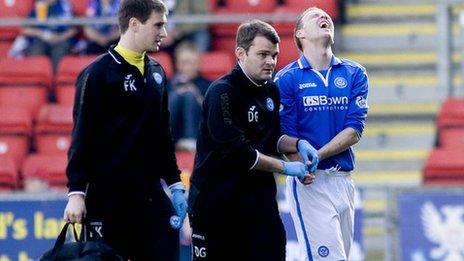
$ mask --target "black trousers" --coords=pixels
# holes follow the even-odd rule
[[[122,199],[118,202],[114,202],[103,204],[89,204],[86,222],[91,227],[87,231],[87,240],[102,240],[114,249],[123,257],[132,261],[179,261],[179,229],[173,229],[170,225],[170,217],[174,214],[174,210],[168,197],[163,191],[154,196],[135,200]],[[95,209],[97,205],[99,209]]]
[[[210,261],[235,260],[244,260],[281,261],[285,260],[285,253],[286,239],[284,227],[278,213],[269,215],[256,213],[242,209],[232,211],[218,212],[211,209],[202,213],[192,214],[189,216],[192,229],[192,260]]]

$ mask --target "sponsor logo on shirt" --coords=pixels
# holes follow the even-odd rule
[[[318,96],[306,96],[302,97],[303,101],[304,109],[307,113],[309,111],[342,110],[348,110],[349,98],[346,96],[327,97],[326,95],[320,95]]]
[[[347,87],[347,80],[343,77],[337,77],[334,79],[334,83],[337,88],[343,88]]]
[[[324,95],[319,95],[321,96],[304,96],[303,98],[303,102],[304,106],[308,106],[333,105],[341,105],[348,104],[348,100],[349,100],[347,96],[328,97]]]
[[[358,107],[364,109],[364,108],[368,108],[367,99],[363,98],[365,97],[359,96],[356,99],[356,103]]]
[[[313,88],[317,87],[317,84],[313,82],[310,82],[306,83],[300,83],[299,85],[299,89]]]

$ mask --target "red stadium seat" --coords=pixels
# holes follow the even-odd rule
[[[193,170],[195,154],[194,152],[184,151],[176,151],[176,157],[178,166],[181,171],[182,171],[181,175],[181,179],[183,183],[187,188],[188,189],[190,184],[189,183],[189,179],[191,174]]]
[[[88,0],[70,0],[70,2],[73,12],[76,16],[81,17],[86,16],[86,12],[88,5]]]
[[[272,13],[276,6],[277,1],[273,0],[227,0],[224,6],[217,6],[214,10],[214,14],[221,15],[229,15],[244,14],[249,16],[249,20],[253,18],[253,14],[260,13]],[[223,36],[231,36],[235,35],[238,27],[239,23],[230,23],[224,24],[214,24],[210,27],[214,35],[222,37]]]
[[[424,181],[426,184],[443,185],[457,185],[459,184],[464,185],[464,151],[462,147],[457,149],[436,149],[431,152],[425,164],[424,171]]]
[[[31,117],[27,110],[23,108],[13,107],[0,107],[0,133],[7,134],[23,134],[27,135],[30,133],[32,122]]]
[[[0,18],[23,18],[27,17],[32,10],[34,5],[35,0],[0,0]],[[9,26],[7,27],[0,27],[0,40],[12,40],[18,35],[21,30],[19,26]]]
[[[216,51],[218,52],[210,52],[201,54],[201,60],[200,71],[203,76],[208,79],[214,80],[230,71],[234,65],[233,61],[230,55],[226,52],[222,52]]]
[[[150,53],[149,55],[159,63],[161,64],[165,71],[168,78],[172,78],[172,77],[174,73],[173,63],[171,57],[168,53],[164,52],[158,52],[154,53]]]
[[[279,48],[280,48],[280,52],[278,56],[277,63],[277,69],[280,69],[284,67],[288,64],[294,61],[299,58],[300,54],[295,44],[294,45],[293,37],[281,37],[281,42]]]
[[[445,101],[442,105],[440,109],[439,113],[437,117],[437,121],[439,130],[444,128],[457,127],[464,127],[464,99],[450,98]]]
[[[29,139],[31,131],[32,120],[29,114],[25,109],[10,107],[0,107],[0,155],[8,155],[18,164],[20,164],[29,150]]]
[[[28,153],[29,149],[29,136],[25,135],[15,134],[5,134],[1,133],[0,136],[0,156],[9,156],[17,165],[21,164]]]
[[[12,42],[7,41],[3,41],[1,42],[0,43],[0,60],[6,58],[8,54],[10,47],[11,49]]]
[[[176,151],[176,155],[177,163],[179,168],[182,172],[186,172],[191,173],[193,170],[193,166],[194,162],[195,154],[194,152],[186,151]]]
[[[66,134],[70,134],[72,130],[73,123],[72,114],[72,106],[65,106],[53,104],[46,104],[40,109],[39,114],[37,118],[37,123],[35,127],[35,134],[44,134],[51,133]]]
[[[43,133],[45,134],[40,134],[36,135],[35,140],[35,145],[38,153],[46,155],[62,154],[66,154],[70,146],[71,140],[71,134],[47,133]]]
[[[29,57],[17,58],[7,58],[0,60],[0,85],[37,85],[49,87],[51,86],[52,74],[52,66],[50,61],[47,56],[27,56]]]
[[[65,154],[61,155],[49,155],[33,154],[26,158],[21,170],[25,180],[29,178],[37,178],[43,181],[48,182],[50,186],[57,187],[63,187],[67,184],[67,179],[65,174],[67,162],[67,157]]]
[[[31,116],[35,117],[40,107],[47,102],[47,88],[40,86],[0,86],[0,106],[5,107],[18,107],[23,108],[27,110]]]
[[[18,188],[19,177],[19,173],[17,164],[15,162],[11,157],[3,155],[0,155],[0,191],[5,190],[12,190]]]
[[[213,37],[212,42],[212,49],[215,51],[219,51],[224,52],[230,54],[231,57],[235,56],[235,41],[236,41],[234,36],[223,36],[221,37]]]
[[[76,90],[74,85],[58,85],[55,91],[58,104],[68,106],[72,106],[74,103],[75,92]]]
[[[57,72],[55,80],[56,85],[75,84],[77,77],[84,68],[92,62],[94,61],[97,56],[96,55],[74,56],[69,55],[63,57],[60,61],[58,65]]]
[[[464,148],[464,127],[459,127],[461,128],[445,128],[439,131],[439,142],[440,148],[445,149],[451,149],[456,148],[454,149]]]

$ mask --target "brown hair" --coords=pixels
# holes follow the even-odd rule
[[[118,13],[118,19],[119,27],[122,34],[128,29],[129,25],[129,20],[134,17],[142,23],[144,23],[148,20],[151,15],[153,11],[157,13],[163,13],[168,14],[168,10],[165,5],[161,0],[122,0]]]
[[[254,39],[258,36],[263,36],[274,44],[280,43],[280,39],[275,29],[269,24],[260,20],[254,19],[243,23],[238,27],[236,38],[236,47],[241,47],[248,51]]]

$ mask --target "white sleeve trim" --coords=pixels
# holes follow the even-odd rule
[[[277,151],[280,155],[281,154],[283,153],[279,150],[279,146],[282,139],[286,136],[288,135],[284,134],[278,139],[277,144]]]
[[[86,193],[81,191],[71,191],[73,192],[69,192],[67,196],[70,197],[72,195],[81,195],[85,197],[86,195]]]
[[[256,158],[254,164],[248,169],[251,170],[257,165],[257,164],[259,160],[259,151],[255,149],[256,153]]]

